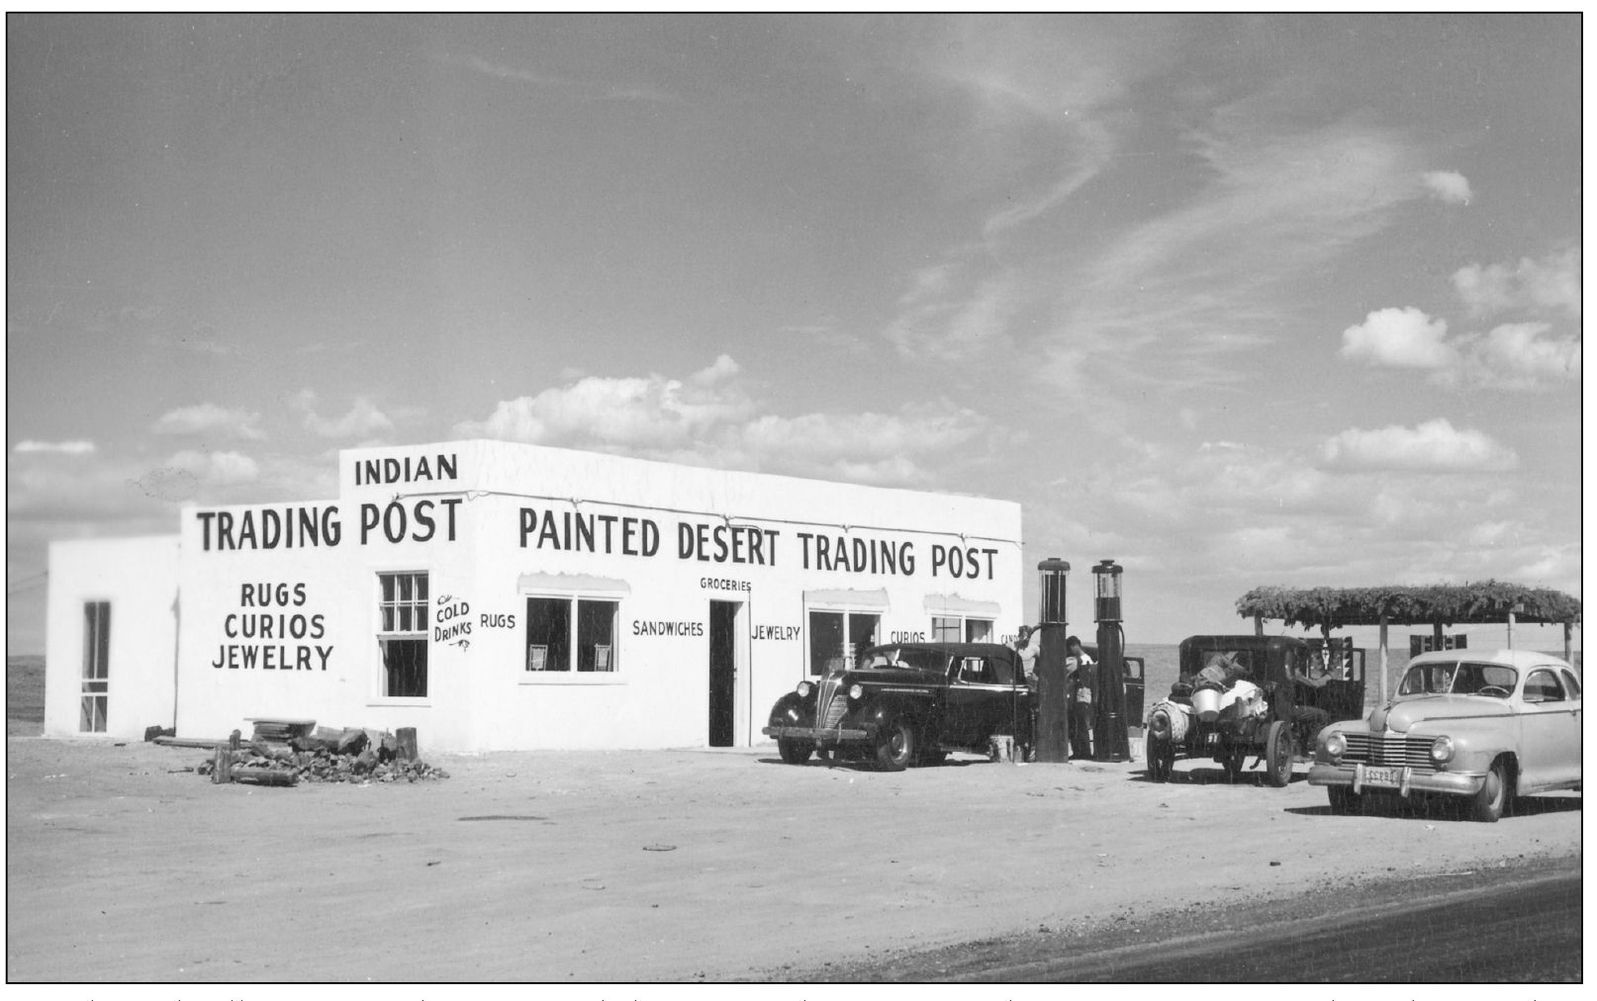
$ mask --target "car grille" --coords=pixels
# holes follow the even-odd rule
[[[847,708],[847,699],[840,690],[841,683],[839,678],[828,676],[820,682],[817,700],[816,717],[816,726],[820,729],[837,729]]]
[[[1429,754],[1434,738],[1430,737],[1405,737],[1393,735],[1346,733],[1347,748],[1342,760],[1381,766],[1409,766],[1417,769],[1434,770],[1434,765]]]

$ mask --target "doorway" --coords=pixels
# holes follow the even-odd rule
[[[742,603],[712,600],[710,604],[708,714],[708,745],[712,747],[734,747],[736,733],[737,635],[736,622]]]

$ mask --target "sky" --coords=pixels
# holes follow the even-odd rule
[[[1581,595],[1581,23],[1578,15],[1112,16],[150,16],[10,15],[7,20],[7,652],[41,653],[50,540],[176,533],[178,506],[334,498],[340,448],[491,437],[713,467],[1009,499],[1023,504],[1023,564],[1069,559],[1071,619],[1090,629],[1093,563],[1121,563],[1127,642],[1169,643],[1195,632],[1251,631],[1234,602],[1253,587],[1509,581]]]

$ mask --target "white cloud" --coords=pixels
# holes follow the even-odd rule
[[[1473,197],[1468,180],[1460,173],[1449,171],[1434,171],[1423,174],[1423,183],[1433,196],[1445,202],[1456,204],[1468,204]]]
[[[1532,389],[1550,382],[1580,379],[1582,367],[1582,346],[1578,338],[1551,334],[1549,325],[1541,322],[1499,325],[1483,337],[1471,339],[1465,364],[1460,376],[1467,384],[1505,389]]]
[[[1342,357],[1387,366],[1431,369],[1444,368],[1457,363],[1457,353],[1446,341],[1447,324],[1444,320],[1432,319],[1419,309],[1409,307],[1380,309],[1369,313],[1364,323],[1349,327],[1343,333]]]
[[[49,454],[69,456],[82,456],[93,455],[97,450],[97,446],[90,440],[71,440],[56,442],[48,442],[33,440],[23,440],[14,445],[13,452],[20,454]]]
[[[1453,473],[1506,471],[1515,467],[1518,461],[1516,454],[1484,433],[1469,429],[1457,430],[1443,417],[1409,428],[1396,425],[1374,430],[1348,429],[1329,439],[1322,445],[1322,457],[1328,466],[1339,469],[1360,470],[1394,470]]]
[[[259,427],[261,414],[226,408],[208,402],[170,411],[158,419],[152,427],[153,433],[187,435],[214,434],[258,441],[266,437]]]
[[[392,432],[394,428],[393,421],[366,397],[359,397],[354,400],[349,411],[341,417],[329,419],[322,417],[309,408],[314,407],[315,395],[307,390],[299,394],[298,401],[307,411],[303,426],[321,437],[350,439]]]
[[[684,382],[656,374],[645,377],[583,377],[573,384],[499,403],[485,420],[458,423],[453,431],[462,437],[488,437],[622,453],[675,462],[893,485],[923,484],[936,478],[927,465],[958,459],[959,449],[992,432],[989,422],[975,413],[944,402],[909,404],[894,413],[811,413],[794,416],[758,414],[758,406],[739,383],[740,367],[725,355]]]
[[[1579,318],[1582,310],[1581,275],[1581,252],[1579,248],[1569,248],[1537,260],[1526,257],[1513,265],[1495,264],[1491,265],[1471,264],[1454,273],[1452,281],[1456,291],[1472,314],[1479,316],[1513,311],[1537,313],[1557,313]]]
[[[201,486],[227,487],[254,482],[259,477],[259,467],[253,459],[241,453],[233,451],[204,451],[184,450],[173,455],[168,461],[170,467],[192,474]]]

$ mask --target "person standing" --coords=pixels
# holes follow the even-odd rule
[[[1073,757],[1092,759],[1092,716],[1095,661],[1084,649],[1078,637],[1070,635],[1066,641],[1067,656],[1066,660],[1069,733]]]
[[[1040,650],[1041,628],[1022,624],[1019,628],[1015,646],[1021,662],[1023,678],[1026,686],[1025,731],[1020,737],[1022,761],[1034,761],[1038,719],[1038,680],[1036,674],[1036,663]]]

